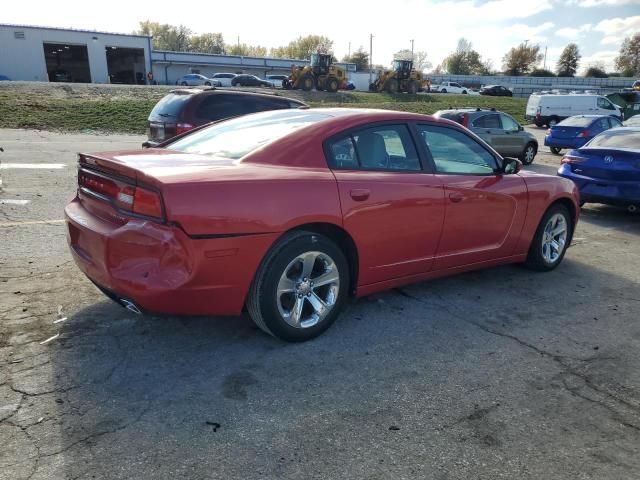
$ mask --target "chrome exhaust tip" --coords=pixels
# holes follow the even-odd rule
[[[128,300],[124,299],[119,299],[120,303],[124,307],[128,310],[136,314],[141,315],[142,313],[140,309],[132,302]]]
[[[627,211],[631,213],[636,213],[638,210],[638,206],[634,204],[631,204],[627,206]]]

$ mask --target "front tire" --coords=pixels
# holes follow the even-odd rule
[[[557,147],[550,147],[550,150],[553,154],[558,155],[559,155],[562,149]]]
[[[333,77],[329,77],[325,84],[327,91],[333,93],[337,92],[338,90],[339,85],[337,79]]]
[[[560,204],[555,204],[549,208],[542,218],[536,232],[529,251],[525,266],[533,270],[540,271],[549,271],[555,269],[561,262],[564,256],[572,235],[572,220],[568,208]]]
[[[285,341],[298,342],[309,340],[323,333],[335,320],[344,306],[349,293],[349,270],[347,261],[343,252],[333,241],[322,235],[306,231],[295,231],[285,235],[267,254],[257,272],[248,295],[247,306],[249,314],[258,327],[267,333]]]
[[[310,75],[306,75],[301,81],[301,87],[303,91],[311,91],[314,87],[315,82],[313,77]]]
[[[532,141],[525,146],[525,148],[520,156],[520,160],[522,161],[524,165],[530,165],[534,160],[535,156],[537,152],[537,147]]]

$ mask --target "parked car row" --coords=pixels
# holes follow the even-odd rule
[[[270,75],[266,79],[262,79],[254,75],[248,74],[220,73],[216,73],[209,77],[199,74],[185,74],[176,81],[176,85],[189,86],[233,87],[237,86],[250,87],[259,87],[276,88],[276,82],[279,82],[278,86],[282,87],[282,81],[285,75]],[[269,78],[273,76],[273,80]]]

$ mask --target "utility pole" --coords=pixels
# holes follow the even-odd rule
[[[409,40],[411,41],[411,49],[412,61],[414,57],[414,39]]]
[[[523,42],[524,44],[525,49],[527,46],[527,44],[529,40],[527,39]]]
[[[350,55],[351,49],[351,42],[349,42],[348,47],[348,56],[349,60],[351,57],[351,53]]]
[[[549,46],[545,46],[544,60],[544,64],[543,69],[547,70],[546,69],[547,52],[548,47]]]
[[[370,45],[369,60],[370,58],[369,67],[370,73],[369,80],[369,84],[373,83],[372,82],[372,72],[373,74],[372,68],[373,64],[372,57],[372,46],[373,34],[370,34]]]
[[[240,52],[240,38],[238,35],[237,40],[238,52]]]

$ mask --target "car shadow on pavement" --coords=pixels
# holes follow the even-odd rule
[[[640,429],[640,417],[623,404],[640,401],[640,361],[636,353],[640,330],[635,319],[638,285],[627,278],[580,262],[588,246],[572,248],[561,268],[546,274],[536,274],[511,265],[408,286],[353,302],[333,327],[315,341],[287,345],[260,332],[247,317],[219,318],[138,317],[110,302],[101,302],[75,313],[62,327],[60,341],[53,346],[47,399],[49,412],[31,435],[41,438],[39,470],[71,477],[99,472],[115,477],[211,476],[213,471],[225,478],[250,478],[258,470],[265,477],[294,477],[298,472],[332,474],[330,464],[344,472],[381,468],[380,459],[388,459],[387,479],[400,474],[416,457],[437,458],[450,465],[473,452],[482,457],[483,468],[502,465],[500,457],[519,458],[531,469],[543,459],[531,457],[530,438],[545,424],[545,464],[582,467],[583,448],[593,452],[634,443],[638,433],[621,425],[622,420]],[[610,446],[589,444],[595,433],[617,441]],[[566,450],[564,429],[570,429],[579,448]],[[436,446],[424,437],[425,432],[440,432]],[[388,444],[387,436],[402,428],[403,436]],[[583,408],[598,408],[584,419]],[[602,396],[607,408],[596,407]],[[639,467],[638,458],[625,460]],[[371,441],[377,442],[377,449],[368,449]],[[499,452],[487,457],[487,449]]]

